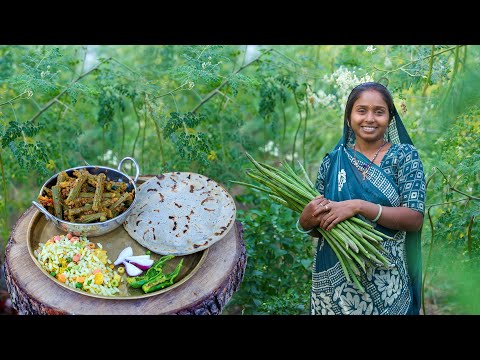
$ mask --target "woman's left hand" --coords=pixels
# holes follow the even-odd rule
[[[327,213],[323,217],[320,222],[320,227],[328,231],[332,229],[336,225],[340,222],[349,218],[356,215],[355,208],[352,200],[348,200],[339,202],[329,200],[329,202],[325,205],[327,209]]]

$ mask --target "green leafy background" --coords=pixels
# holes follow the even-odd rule
[[[2,262],[6,243],[16,220],[30,207],[45,179],[62,170],[87,163],[115,167],[123,157],[132,156],[139,162],[143,175],[174,171],[191,171],[206,175],[224,185],[235,198],[238,210],[237,220],[243,223],[248,260],[243,283],[223,312],[229,314],[308,314],[312,263],[315,240],[295,231],[296,214],[270,201],[257,191],[234,184],[229,180],[249,181],[244,172],[250,166],[244,152],[277,167],[284,158],[298,170],[297,159],[304,167],[314,180],[322,158],[338,141],[342,130],[343,109],[349,90],[361,81],[375,80],[387,85],[424,163],[429,182],[427,190],[427,209],[422,235],[425,280],[424,295],[426,313],[480,314],[478,302],[480,279],[478,270],[480,247],[478,219],[480,194],[480,70],[480,47],[451,45],[243,46],[198,45],[194,46],[0,46],[0,227]]]

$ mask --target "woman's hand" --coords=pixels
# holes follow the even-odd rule
[[[325,206],[330,202],[322,194],[316,197],[306,205],[301,214],[299,222],[302,227],[307,230],[314,228],[319,226],[321,220],[322,220],[328,209],[329,208]]]
[[[317,217],[317,213],[322,214],[322,217],[319,223],[320,227],[328,231],[332,229],[336,225],[340,222],[349,218],[357,214],[358,212],[358,207],[354,200],[349,200],[338,202],[328,200],[328,202],[325,206],[326,210],[324,209],[318,209],[312,213],[313,218]]]

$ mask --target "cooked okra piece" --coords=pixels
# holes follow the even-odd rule
[[[63,220],[63,213],[61,201],[61,193],[60,195],[61,190],[59,186],[56,185],[52,187],[52,193],[53,201],[55,216],[60,219]]]
[[[112,212],[111,210],[107,208],[105,209],[106,208],[101,208],[101,211],[105,213],[107,219],[111,219],[112,217]]]
[[[126,191],[127,188],[127,184],[123,182],[119,182],[109,181],[111,182],[107,182],[105,188],[109,191],[121,192]]]
[[[84,192],[80,192],[79,197],[84,198],[92,198],[94,197],[94,193]],[[112,198],[114,194],[112,193],[103,193],[102,199],[105,200],[105,198]]]
[[[75,208],[82,207],[88,203],[91,204],[93,203],[93,197],[77,197],[74,201],[69,203],[69,209]]]
[[[74,180],[70,180],[72,181],[63,181],[59,183],[56,184],[58,185],[62,188],[66,188],[69,187]]]
[[[78,178],[79,178],[83,175],[86,174],[88,177],[89,172],[83,169],[79,169],[81,170],[75,170],[73,171],[73,175]]]
[[[87,172],[88,174],[87,180],[88,184],[89,184],[94,187],[97,187],[97,176],[91,174]]]
[[[69,204],[75,200],[79,194],[81,190],[82,184],[86,181],[87,177],[86,173],[82,173],[79,178],[75,179],[75,184],[72,189],[71,189],[67,198],[65,201],[68,205]]]
[[[93,204],[92,208],[94,211],[98,211],[99,206],[102,199],[103,191],[103,187],[104,181],[106,177],[104,173],[101,173],[97,175],[97,185],[94,198],[93,200]]]
[[[119,206],[125,201],[128,199],[132,200],[132,194],[130,193],[124,193],[116,202],[109,207],[110,210],[114,210]]]
[[[67,214],[69,209],[70,209],[66,204],[62,203],[62,209],[65,215],[66,214]]]
[[[95,220],[99,220],[100,222],[105,221],[106,221],[106,216],[105,212],[99,212],[101,213],[97,213],[86,215],[82,215],[77,221],[77,222],[82,223],[87,223],[91,222]]]
[[[89,203],[87,204],[86,204],[82,207],[70,209],[68,211],[68,215],[71,216],[79,214],[83,212],[88,211],[92,209],[92,205],[93,204]]]
[[[61,171],[57,177],[57,181],[56,185],[60,185],[63,182],[68,181],[69,177],[65,171],[62,172]]]
[[[74,216],[70,216],[68,212],[70,209],[66,204],[62,204],[63,212],[64,216],[64,220],[71,222],[75,222]]]
[[[107,199],[103,201],[100,205],[101,208],[107,208],[114,203],[114,200],[112,199]]]
[[[67,210],[70,215],[79,214],[84,211],[87,211],[92,210],[93,202],[93,198],[79,198],[74,201],[74,205],[70,208]],[[107,199],[103,201],[102,201],[99,206],[97,211],[102,212],[106,210],[109,206],[113,204],[114,200],[112,199]]]

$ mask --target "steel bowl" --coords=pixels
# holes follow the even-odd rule
[[[102,166],[94,166],[90,165],[77,167],[64,170],[69,176],[73,176],[73,171],[81,169],[86,169],[91,175],[97,175],[104,172],[108,181],[123,182],[128,184],[127,191],[134,190],[134,197],[132,202],[127,209],[116,217],[103,222],[89,223],[74,223],[60,219],[50,213],[40,204],[35,201],[31,201],[45,216],[47,220],[52,222],[59,229],[66,232],[70,232],[74,235],[79,236],[99,236],[114,230],[122,224],[133,208],[136,202],[136,195],[137,191],[136,182],[140,172],[138,163],[132,157],[124,157],[119,163],[118,170]],[[133,180],[126,174],[120,171],[122,165],[125,160],[131,160],[134,164],[136,168],[136,174]],[[60,173],[57,173],[45,182],[40,191],[39,196],[43,194],[44,189],[55,185],[57,177]]]

